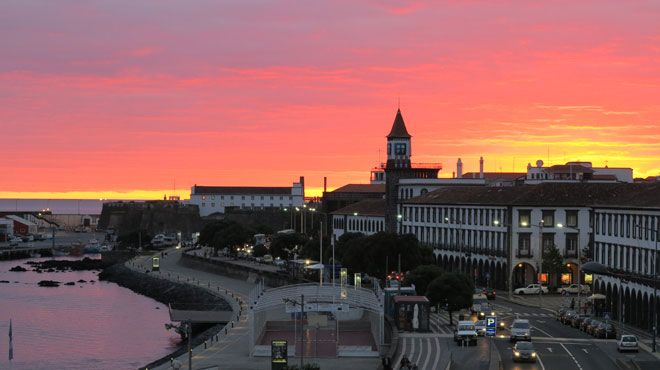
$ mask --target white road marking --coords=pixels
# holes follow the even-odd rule
[[[438,353],[439,351],[436,347],[436,351],[433,351],[433,343],[435,343],[435,337],[433,340],[430,338],[426,341],[429,343],[429,347],[425,357],[424,362],[420,367],[422,369],[427,369],[430,359],[431,352]],[[421,359],[420,357],[420,361],[421,363]]]
[[[547,347],[547,349],[551,354],[553,351],[551,347]]]
[[[398,366],[405,351],[405,347],[406,339],[408,338],[402,337],[404,338],[400,338],[400,347],[398,353],[392,363],[392,365]]]
[[[587,354],[588,354],[588,352],[586,348],[582,348],[583,351]]]
[[[575,363],[578,368],[578,369],[582,370],[582,368],[578,361],[577,361],[573,355],[567,348],[563,343],[560,343],[560,345],[564,348],[571,358]]]
[[[547,322],[544,320],[538,320],[536,321],[542,324],[545,324]]]
[[[535,326],[532,326],[533,329],[537,330],[542,333],[548,336],[549,337],[553,337],[553,336],[546,332],[542,330]]]
[[[537,354],[537,359],[540,365],[542,370],[546,370],[545,369],[544,365],[541,359],[541,356]]]

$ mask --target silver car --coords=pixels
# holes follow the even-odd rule
[[[633,335],[622,335],[618,342],[617,343],[617,349],[619,352],[630,351],[638,352],[639,350],[639,345],[637,337]]]
[[[519,340],[531,341],[531,326],[528,319],[517,319],[513,321],[513,322],[510,328],[510,342],[513,342]]]

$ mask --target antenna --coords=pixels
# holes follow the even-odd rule
[[[398,110],[400,110],[400,94],[398,97]]]

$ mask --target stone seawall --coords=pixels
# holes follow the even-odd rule
[[[203,288],[183,283],[179,283],[160,278],[156,276],[150,276],[150,272],[143,273],[134,271],[122,264],[117,264],[104,269],[99,275],[99,279],[112,282],[167,305],[174,302],[209,304],[216,305],[217,309],[232,311],[231,305],[224,299]],[[225,323],[214,325],[193,325],[193,332],[192,347],[198,346],[217,334],[225,326]],[[170,358],[175,358],[185,353],[187,344],[182,342],[180,348],[172,353],[146,365],[143,369],[150,369],[170,361]]]
[[[276,287],[293,284],[309,282],[310,281],[290,278],[287,274],[274,273],[246,266],[239,266],[228,262],[217,260],[210,260],[199,256],[195,256],[187,253],[183,253],[179,262],[182,266],[198,270],[225,276],[250,282],[254,282],[259,278],[263,279],[265,285],[271,287]]]

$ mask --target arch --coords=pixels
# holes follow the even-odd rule
[[[520,262],[513,267],[512,284],[514,289],[520,287],[526,286],[529,284],[537,282],[537,278],[536,269],[530,263],[524,262]]]
[[[638,327],[644,327],[643,324],[643,301],[641,291],[637,291],[636,300],[636,314],[635,325]]]
[[[649,317],[650,313],[649,306],[649,295],[645,292],[643,296],[642,305],[642,322],[641,324],[642,328],[645,328],[649,330],[653,327],[650,323],[652,323],[652,318]]]

